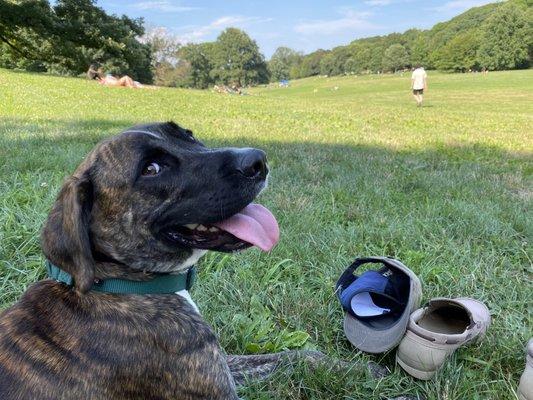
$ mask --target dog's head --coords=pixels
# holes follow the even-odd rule
[[[120,264],[134,271],[163,272],[176,272],[184,270],[194,263],[206,250],[235,251],[254,245],[264,250],[272,248],[278,240],[279,233],[276,221],[268,210],[252,201],[266,185],[268,170],[265,153],[259,149],[207,148],[188,131],[173,123],[139,125],[97,145],[63,186],[49,216],[42,233],[42,246],[46,257],[73,276],[78,290],[84,292],[90,289],[95,277],[95,263],[101,260]]]

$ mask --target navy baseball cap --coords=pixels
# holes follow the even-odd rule
[[[367,257],[356,259],[352,265],[346,269],[339,279],[336,286],[338,297],[345,312],[344,331],[347,338],[356,348],[369,353],[379,353],[387,351],[397,345],[405,333],[411,312],[419,307],[422,294],[420,279],[408,268],[398,260],[386,257]],[[368,263],[376,263],[381,264],[380,270],[369,270],[359,276],[355,275],[356,268]]]

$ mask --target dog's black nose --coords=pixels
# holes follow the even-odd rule
[[[237,169],[240,173],[246,177],[250,178],[254,178],[258,177],[262,178],[266,178],[268,171],[266,156],[265,152],[261,150],[255,149],[246,149],[239,154],[239,157]]]

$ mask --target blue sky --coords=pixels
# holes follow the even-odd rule
[[[237,27],[247,32],[258,44],[264,55],[269,58],[278,46],[286,46],[308,53],[319,48],[329,49],[338,45],[346,44],[357,38],[403,31],[413,27],[424,29],[429,28],[438,22],[445,21],[472,7],[489,3],[495,1],[473,0],[453,0],[445,1],[423,0],[390,0],[330,1],[236,1],[136,0],[98,0],[97,5],[114,14],[125,14],[131,17],[144,17],[147,27],[163,28],[183,42],[193,42],[214,41],[221,31],[230,26]]]

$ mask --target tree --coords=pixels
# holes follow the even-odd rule
[[[96,6],[94,0],[57,0],[53,8],[60,27],[60,35],[61,39],[52,52],[51,60],[48,69],[62,68],[73,73],[78,74],[85,71],[90,63],[97,62],[101,64],[107,72],[121,75],[126,74],[131,76],[135,79],[148,83],[152,81],[152,74],[150,66],[151,57],[150,46],[140,42],[137,38],[144,34],[143,19],[132,19],[126,16],[118,17],[109,15],[102,9]]]
[[[159,86],[177,86],[182,79],[187,70],[184,62],[178,69],[179,60],[178,53],[181,46],[178,40],[174,36],[170,35],[165,28],[153,28],[144,34],[140,39],[142,43],[146,43],[150,48],[151,56],[151,67],[154,78],[154,83]]]
[[[526,14],[523,10],[513,3],[506,3],[500,7],[498,11],[488,18],[485,25],[482,39],[482,43],[479,49],[478,56],[481,65],[486,68],[493,70],[511,69],[525,67],[529,64],[529,50],[532,41],[531,29],[526,18]]]
[[[180,43],[176,37],[170,34],[166,28],[157,27],[149,30],[141,38],[142,42],[148,44],[150,48],[152,56],[152,67],[156,67],[159,63],[167,63],[171,65],[176,65],[178,62],[178,53],[181,46]]]
[[[462,72],[467,71],[470,69],[478,69],[479,63],[478,65],[477,53],[480,43],[480,39],[476,29],[459,34],[455,37],[436,53],[434,57],[435,66],[439,69],[444,70],[449,70],[457,72]]]
[[[369,48],[370,60],[369,59],[368,70],[375,72],[380,71],[383,67],[383,58],[385,46],[379,44],[375,44]]]
[[[335,56],[336,55],[331,52],[330,52],[321,58],[319,66],[320,66],[320,74],[325,75],[335,75],[337,71],[336,72],[335,63]]]
[[[429,68],[429,52],[426,35],[421,34],[415,38],[411,45],[410,62],[411,65],[418,65],[416,64],[423,65]]]
[[[207,43],[195,44],[189,44],[181,49],[179,53],[180,58],[185,61],[190,65],[189,73],[185,76],[183,81],[178,86],[185,86],[203,89],[207,88],[213,81],[211,74],[214,65],[214,61],[216,44],[212,42],[205,42]]]
[[[325,55],[329,53],[329,51],[320,49],[316,51],[305,56],[302,61],[300,68],[300,77],[305,77],[312,76],[320,74],[320,64],[321,60]]]
[[[29,0],[22,2],[16,2],[0,0],[0,52],[1,56],[0,61],[2,66],[10,68],[18,67],[23,68],[27,67],[33,70],[45,70],[42,65],[43,53],[42,51],[44,42],[52,37],[55,24],[54,16],[47,0]]]
[[[399,69],[402,69],[409,65],[409,56],[404,46],[400,44],[394,44],[388,47],[383,56],[382,65],[384,70],[394,72]]]
[[[211,72],[211,76],[215,81],[227,84],[237,84],[240,86],[246,86],[252,84],[268,82],[268,70],[263,56],[260,52],[256,42],[249,37],[246,33],[236,28],[228,28],[218,36],[215,46],[213,61],[215,66]]]
[[[298,67],[302,59],[302,55],[296,51],[287,47],[278,47],[267,64],[269,69],[272,81],[277,81],[293,77],[297,72],[293,68]]]
[[[526,20],[529,21],[528,46],[528,66],[531,66],[531,63],[533,59],[533,7],[528,7],[526,10]]]
[[[354,50],[354,56],[356,68],[356,72],[368,71],[372,69],[372,52],[370,46],[364,46],[358,45]]]
[[[185,61],[179,59],[180,44],[177,38],[169,33],[165,28],[154,28],[147,31],[140,41],[149,45],[151,52],[151,68],[153,72],[155,84],[161,86],[178,86],[188,75],[190,64]]]
[[[215,83],[246,85],[267,82],[269,77],[266,64],[262,55],[259,51],[257,44],[243,32],[234,28],[229,28],[219,36],[216,42],[206,42],[198,44],[192,43],[179,47],[178,43],[173,41],[165,34],[154,34],[152,31],[147,40],[152,45],[152,49],[156,58],[156,79],[158,83],[169,86],[190,87],[204,89]]]
[[[351,74],[360,73],[361,71],[360,65],[355,57],[349,57],[351,58],[347,59],[344,65],[344,69],[346,73]]]
[[[135,79],[145,82],[150,82],[152,78],[150,67],[151,54],[149,46],[139,42],[138,37],[144,33],[143,23],[142,19],[131,19],[126,16],[118,17],[106,14],[104,10],[95,6],[94,0],[56,0],[52,8],[46,0],[27,0],[15,2],[0,0],[0,31],[1,53],[0,62],[2,66],[24,68],[63,74],[76,75],[86,71],[90,63],[98,62],[104,66],[108,72],[131,75]]]
[[[345,69],[344,68],[346,61],[350,58],[351,54],[349,50],[346,46],[340,46],[335,48],[329,53],[322,58],[320,64],[320,70],[321,74],[330,75],[339,75],[345,73]]]

